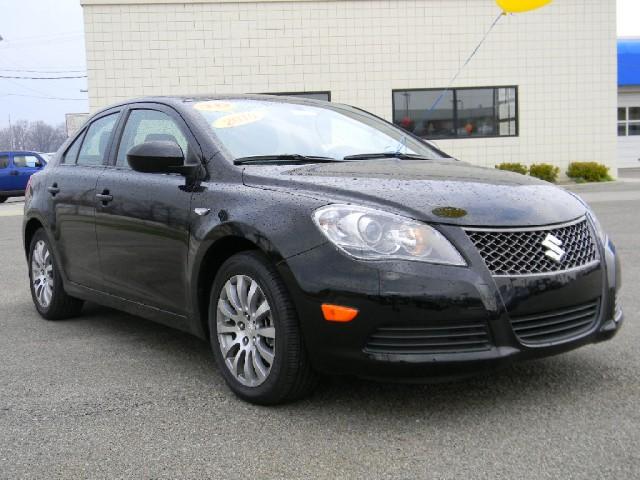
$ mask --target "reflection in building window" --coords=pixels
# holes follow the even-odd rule
[[[421,137],[429,139],[518,136],[518,122],[517,87],[484,87],[482,88],[463,88],[451,89],[444,92],[440,89],[406,90],[394,90],[393,95],[393,122]]]

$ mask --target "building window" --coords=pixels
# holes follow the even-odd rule
[[[393,90],[393,120],[395,124],[421,137],[429,139],[447,139],[518,136],[518,106],[517,86],[501,87],[459,88],[447,90],[443,95],[443,89]]]
[[[618,136],[640,136],[640,107],[618,107]]]
[[[331,91],[314,91],[312,92],[288,92],[266,93],[272,95],[283,96],[300,97],[309,99],[326,101],[331,102]]]

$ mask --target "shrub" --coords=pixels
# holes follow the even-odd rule
[[[494,167],[497,169],[514,172],[524,175],[528,174],[528,167],[520,163],[510,163],[502,163]]]
[[[577,181],[598,182],[608,181],[612,180],[608,172],[609,168],[604,165],[594,162],[571,162],[568,167],[567,176]]]
[[[542,163],[544,164],[534,164],[530,166],[529,173],[532,176],[537,178],[548,182],[555,183],[557,180],[560,171],[559,167],[552,165]]]

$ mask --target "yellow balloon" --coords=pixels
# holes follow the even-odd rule
[[[537,9],[545,6],[553,0],[496,0],[499,7],[502,8],[505,13],[520,13],[529,11]]]

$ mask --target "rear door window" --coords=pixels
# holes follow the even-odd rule
[[[77,161],[77,165],[96,166],[103,165],[112,136],[115,125],[118,118],[119,113],[114,113],[98,119],[91,124],[86,134],[79,153]]]
[[[7,155],[0,155],[0,169],[4,169],[8,168],[9,162],[9,156]]]

